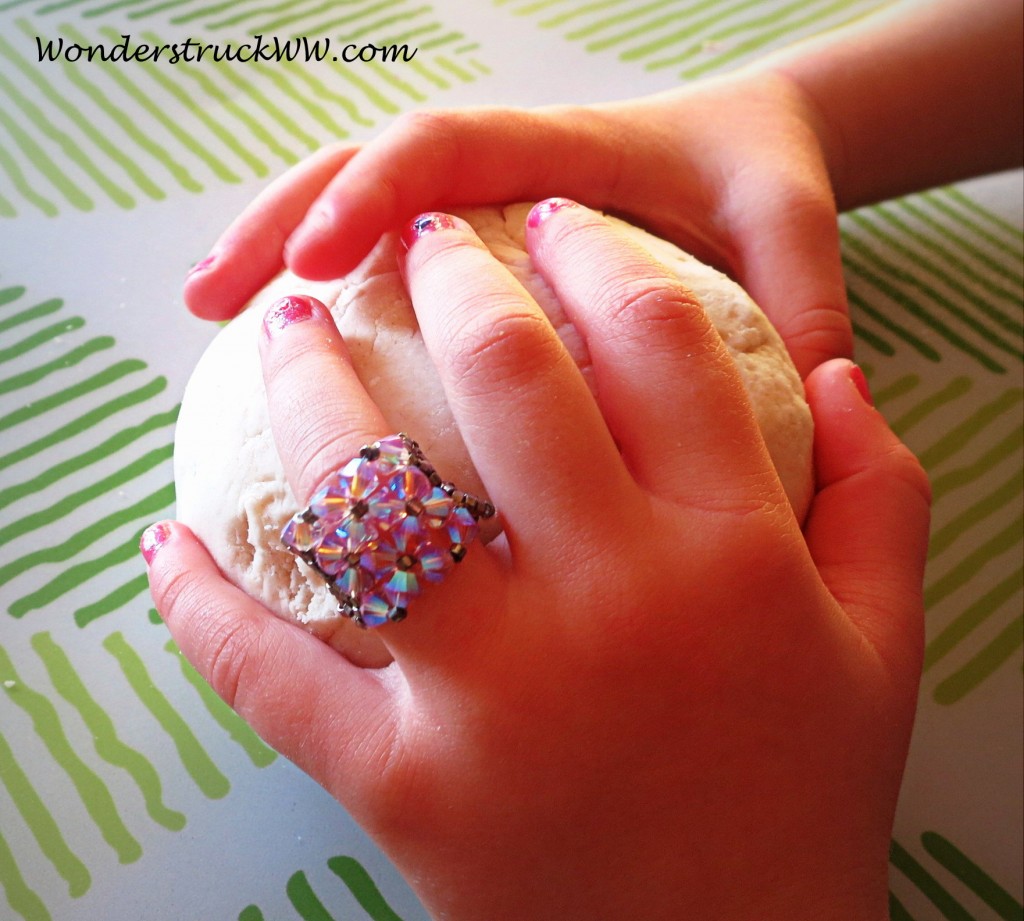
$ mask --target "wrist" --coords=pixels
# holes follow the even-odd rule
[[[979,174],[1021,165],[1023,92],[1020,81],[1022,10],[1019,0],[996,0],[980,5],[965,0],[930,0],[900,3],[857,24],[794,46],[767,58],[755,66],[788,76],[817,114],[816,130],[822,144],[840,211]]]
[[[617,823],[608,827],[593,826],[591,846],[578,847],[571,856],[546,846],[543,835],[527,838],[520,847],[474,848],[473,858],[460,849],[435,848],[429,858],[416,859],[414,870],[398,862],[432,916],[447,921],[524,921],[559,921],[564,918],[586,918],[590,921],[624,921],[641,917],[648,921],[675,921],[679,918],[700,918],[709,921],[748,921],[752,916],[765,921],[881,921],[888,918],[888,836],[862,837],[855,831],[839,840],[786,845],[786,835],[763,834],[763,848],[723,850],[721,829],[709,829],[706,835],[681,840],[677,829],[671,836],[643,837],[643,847],[634,848],[635,841],[622,842],[624,828]]]
[[[762,80],[769,79],[776,84],[778,93],[784,97],[789,108],[807,127],[817,144],[834,195],[838,201],[844,189],[848,184],[846,180],[850,158],[841,123],[830,117],[829,108],[816,92],[812,81],[808,80],[803,68],[791,64],[783,58],[778,60],[768,59],[758,70],[756,79]]]

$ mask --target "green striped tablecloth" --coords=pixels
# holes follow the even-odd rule
[[[422,910],[390,865],[325,793],[257,740],[184,665],[151,608],[136,543],[145,524],[174,512],[170,460],[178,399],[191,368],[215,330],[187,316],[179,296],[181,276],[263,184],[330,138],[368,138],[398,113],[414,106],[599,100],[653,91],[739,65],[768,50],[869,12],[880,0],[436,0],[0,0],[0,734],[0,917],[38,921],[423,919]],[[843,218],[844,257],[859,354],[882,410],[923,460],[935,486],[934,532],[927,580],[928,648],[919,719],[891,854],[893,918],[1021,919],[1022,834],[1022,177],[1019,171],[867,208]],[[41,48],[119,42],[124,34],[136,43],[330,37],[336,45],[405,42],[419,51],[411,62],[215,64],[39,60]]]

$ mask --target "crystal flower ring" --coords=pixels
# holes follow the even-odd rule
[[[494,506],[442,480],[414,440],[400,433],[363,447],[358,455],[333,474],[313,496],[308,507],[292,516],[281,535],[284,546],[321,574],[339,604],[339,613],[365,628],[405,619],[410,602],[428,583],[439,582],[465,555],[467,546],[477,535],[479,520],[495,515]]]

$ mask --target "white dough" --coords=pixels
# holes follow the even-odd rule
[[[364,385],[389,420],[390,432],[404,431],[415,437],[443,477],[476,494],[487,493],[471,465],[416,324],[415,316],[396,268],[396,237],[388,235],[347,278],[314,284],[285,272],[255,297],[249,308],[220,332],[201,359],[186,389],[177,428],[174,464],[179,518],[194,530],[229,579],[282,617],[302,623],[362,664],[382,664],[387,658],[377,637],[336,616],[336,603],[319,577],[282,547],[278,536],[290,515],[300,507],[285,481],[269,425],[257,344],[260,320],[268,305],[288,294],[311,294],[330,307]],[[812,422],[800,379],[776,331],[740,286],[665,241],[623,223],[623,227],[698,296],[738,366],[770,454],[798,520],[803,520],[812,494]],[[587,348],[542,278],[531,265],[524,241],[528,204],[463,210],[459,212],[539,303],[578,364],[588,368]],[[685,409],[680,408],[679,427],[686,428]]]

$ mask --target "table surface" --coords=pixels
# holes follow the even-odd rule
[[[746,63],[767,51],[870,12],[880,0],[588,2],[584,0],[354,0],[344,3],[233,0],[0,0],[0,838],[0,918],[167,921],[186,919],[422,919],[424,912],[396,872],[333,800],[250,732],[185,666],[151,607],[137,541],[145,524],[173,513],[172,438],[178,402],[191,368],[217,329],[188,316],[180,300],[180,280],[225,225],[269,180],[329,139],[372,137],[402,111],[418,106],[602,101],[667,88]],[[927,656],[918,721],[890,856],[893,918],[1022,918],[1022,302],[1022,174],[1015,171],[866,208],[842,217],[843,253],[858,351],[881,409],[924,462],[935,487],[933,538],[927,576]],[[39,45],[133,42],[283,40],[304,34],[342,44],[407,42],[418,54],[401,64],[39,61]]]

